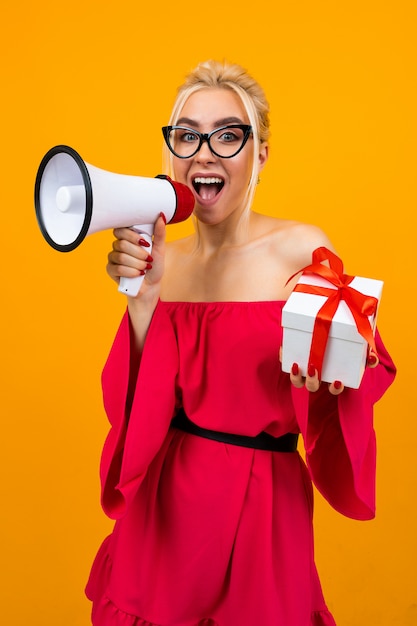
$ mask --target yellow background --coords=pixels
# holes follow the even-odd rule
[[[96,548],[111,526],[99,507],[98,467],[101,448],[108,427],[101,403],[100,374],[125,304],[104,271],[112,234],[107,232],[88,237],[81,247],[69,254],[59,254],[45,243],[36,224],[32,190],[38,164],[48,148],[63,142],[75,148],[87,162],[114,172],[150,176],[161,173],[161,126],[167,122],[176,86],[198,61],[211,57],[236,61],[246,66],[265,88],[271,104],[272,137],[270,162],[263,174],[256,198],[257,208],[271,214],[315,223],[326,230],[344,261],[346,272],[385,280],[378,324],[400,371],[396,382],[376,409],[376,426],[379,442],[377,520],[364,524],[343,518],[317,496],[315,525],[317,560],[326,596],[339,626],[403,626],[417,624],[416,540],[415,393],[415,282],[416,144],[415,1],[273,1],[251,4],[236,0],[208,3],[125,0],[14,1],[1,10],[1,264],[2,268],[1,383],[1,623],[10,626],[88,626],[90,608],[82,592]],[[190,226],[170,227],[170,237],[176,237]]]

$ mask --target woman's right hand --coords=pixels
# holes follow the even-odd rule
[[[143,295],[148,291],[159,293],[160,282],[162,278],[164,269],[165,243],[165,221],[162,214],[156,222],[154,229],[154,236],[151,254],[149,250],[150,246],[137,232],[129,228],[118,228],[113,231],[115,238],[112,251],[108,254],[107,272],[112,279],[119,283],[121,277],[132,278],[144,275],[144,279],[138,295]]]

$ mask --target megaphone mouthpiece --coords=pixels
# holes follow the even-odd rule
[[[177,204],[175,212],[169,223],[178,223],[186,220],[192,214],[195,203],[194,196],[188,187],[181,183],[179,183],[164,175],[160,175],[156,178],[162,178],[168,180],[174,188],[177,200]]]

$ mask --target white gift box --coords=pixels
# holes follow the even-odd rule
[[[366,364],[368,344],[365,338],[359,333],[353,316],[346,302],[342,300],[339,304],[331,324],[323,361],[321,380],[328,382],[340,381],[347,387],[357,389],[360,385]],[[293,364],[297,363],[304,377],[307,371],[313,331],[315,320],[318,312],[328,298],[325,296],[293,291],[284,306],[282,312],[283,339],[282,352],[282,370],[290,373]],[[368,296],[373,296],[380,302],[383,285],[382,281],[360,277],[354,277],[349,286]],[[336,289],[330,282],[319,276],[312,274],[303,274],[299,279],[298,283]],[[368,318],[373,332],[375,332],[376,314]]]

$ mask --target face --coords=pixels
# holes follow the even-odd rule
[[[210,224],[219,223],[233,215],[239,217],[244,208],[244,203],[252,169],[253,159],[253,139],[251,135],[243,148],[236,156],[229,158],[221,158],[212,153],[207,142],[203,142],[199,151],[192,157],[184,159],[174,157],[174,174],[177,181],[184,183],[192,189],[196,202],[194,213],[200,221]],[[249,124],[248,116],[239,97],[232,90],[217,88],[206,88],[192,94],[186,102],[175,125],[182,125],[205,134],[226,124]],[[266,160],[268,148],[264,147],[259,153],[260,170]]]

